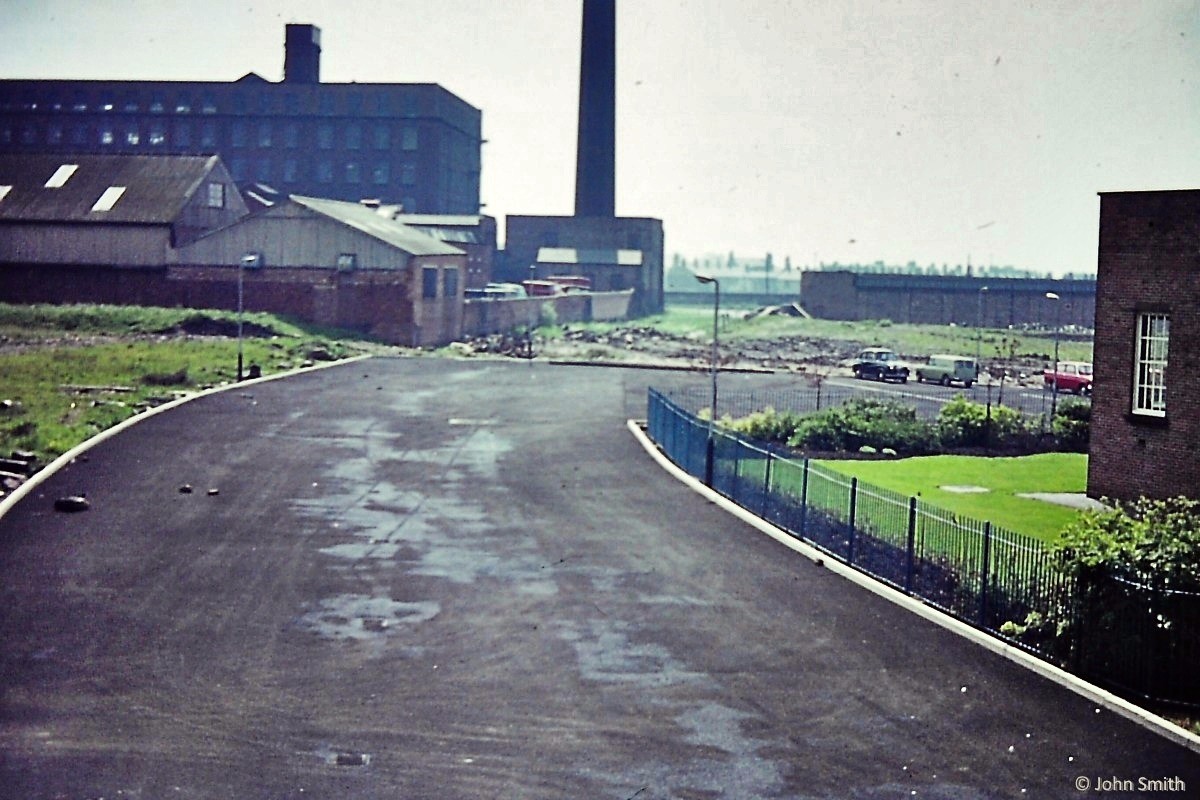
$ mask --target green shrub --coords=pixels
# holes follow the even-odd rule
[[[1060,403],[1051,422],[1051,429],[1060,450],[1074,452],[1087,452],[1089,443],[1091,406],[1090,402],[1077,399],[1067,399]]]
[[[791,438],[802,419],[800,415],[789,412],[777,412],[773,407],[768,407],[763,410],[739,419],[722,419],[722,426],[741,434],[761,441],[785,443]]]
[[[864,447],[910,454],[930,451],[936,443],[932,427],[918,418],[915,409],[899,401],[853,398],[841,406],[827,409],[804,417],[796,427],[794,435],[788,442],[790,446],[813,450],[836,451],[859,451]]]
[[[986,405],[971,401],[965,395],[959,394],[946,403],[939,413],[936,424],[937,438],[944,447],[1002,447],[1015,444],[1029,433],[1027,424],[1020,412],[1007,406],[995,405],[989,410]]]
[[[820,451],[840,451],[846,449],[844,432],[839,421],[833,413],[836,409],[808,416],[802,420],[787,443],[791,447]]]
[[[1200,589],[1200,500],[1177,497],[1164,500],[1140,499],[1125,508],[1088,512],[1064,528],[1052,548],[1064,573],[1072,578],[1097,571],[1128,575],[1138,580],[1175,588]]]

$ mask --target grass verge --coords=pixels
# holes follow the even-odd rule
[[[237,359],[236,316],[231,312],[108,306],[20,306],[0,304],[0,455],[16,450],[32,452],[44,463],[95,434],[147,408],[192,392],[235,381]],[[244,316],[244,366],[256,365],[264,375],[289,370],[309,362],[338,359],[368,351],[370,343],[334,336],[332,331],[310,328],[267,314],[254,313]]]

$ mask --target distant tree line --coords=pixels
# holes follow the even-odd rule
[[[756,273],[788,273],[803,271],[843,271],[872,274],[886,274],[1028,279],[1055,279],[1059,277],[1050,272],[1018,268],[1011,265],[929,264],[921,265],[914,261],[903,264],[888,264],[881,260],[869,263],[820,262],[814,266],[794,266],[790,256],[785,257],[781,268],[770,252],[761,257],[739,258],[731,250],[728,254],[688,258],[678,253],[673,254],[671,269],[692,272]],[[1094,280],[1095,276],[1089,273],[1065,273],[1063,279]]]

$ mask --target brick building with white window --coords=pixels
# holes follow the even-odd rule
[[[1088,488],[1089,496],[1128,500],[1141,496],[1161,498],[1179,495],[1200,498],[1200,355],[1195,344],[1200,340],[1200,190],[1101,193],[1094,361],[1095,377],[1092,412]]]

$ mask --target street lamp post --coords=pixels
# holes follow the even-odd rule
[[[1055,302],[1054,352],[1054,359],[1052,385],[1052,400],[1051,421],[1053,421],[1056,411],[1059,386],[1058,382],[1059,368],[1059,337],[1061,313],[1061,298],[1056,292],[1047,292],[1044,297]]]
[[[258,255],[254,253],[247,253],[240,259],[239,263],[237,289],[237,367],[236,378],[239,382],[243,380],[243,360],[244,356],[243,343],[244,284],[244,272],[247,267],[254,268],[258,263]]]
[[[976,356],[975,360],[976,368],[976,380],[979,380],[980,370],[981,348],[983,321],[983,304],[984,296],[989,290],[989,286],[985,285],[978,290],[977,301],[976,348]]]
[[[712,349],[710,366],[711,376],[711,402],[707,441],[705,468],[705,484],[711,488],[713,484],[715,453],[715,421],[717,414],[718,388],[719,340],[719,318],[720,288],[718,279],[709,275],[696,273],[695,278],[702,284],[712,284],[714,288],[713,323]]]

